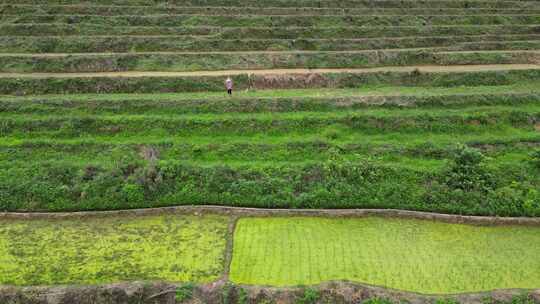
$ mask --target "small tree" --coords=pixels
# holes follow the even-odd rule
[[[535,151],[534,151],[531,156],[531,161],[534,167],[537,167],[535,168],[540,169],[540,149],[539,149]]]
[[[450,168],[445,177],[445,182],[451,189],[459,189],[465,191],[487,191],[492,187],[491,177],[483,163],[486,158],[479,150],[462,145],[459,145],[453,153],[453,164]]]

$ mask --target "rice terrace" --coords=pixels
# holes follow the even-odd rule
[[[540,0],[0,0],[0,304],[173,304],[177,303],[258,304],[529,304],[540,303]]]

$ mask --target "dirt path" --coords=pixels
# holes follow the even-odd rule
[[[241,75],[245,74],[262,75],[306,74],[319,73],[363,73],[386,72],[410,72],[417,69],[421,72],[436,73],[444,73],[490,71],[496,71],[540,69],[540,64],[498,64],[496,65],[464,65],[442,66],[432,65],[368,68],[346,69],[274,69],[252,70],[233,70],[211,71],[181,72],[114,72],[92,73],[0,73],[0,78],[84,78],[107,77],[180,77],[213,76]]]

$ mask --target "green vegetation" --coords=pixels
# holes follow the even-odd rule
[[[242,40],[236,39],[215,39],[177,36],[165,37],[160,36],[154,37],[135,36],[119,37],[112,36],[92,37],[86,37],[82,36],[61,38],[53,36],[37,37],[0,37],[0,42],[4,45],[1,53],[94,53],[123,52],[158,52],[162,51],[175,52],[209,52],[208,56],[215,61],[218,56],[210,53],[216,51],[216,45],[221,45],[219,51],[225,52],[240,51],[357,51],[365,50],[422,48],[428,51],[440,52],[447,51],[518,50],[539,50],[539,35],[504,35],[492,36],[486,35],[484,36],[443,36],[421,37],[346,39],[339,38],[329,39],[246,39]],[[199,65],[202,59],[193,55],[187,58],[195,60],[194,64]],[[175,60],[182,60],[177,56]],[[326,55],[322,53],[319,57]]]
[[[5,14],[0,17],[0,21],[7,21],[11,23],[55,23],[82,24],[86,23],[113,26],[211,26],[234,27],[271,27],[290,26],[313,27],[336,26],[360,26],[367,24],[374,26],[387,26],[399,23],[403,26],[450,25],[526,24],[540,24],[540,15],[523,14],[519,15],[431,15],[416,15],[398,16],[392,15],[376,15],[372,16],[360,15],[340,15],[336,16],[328,15],[300,15],[288,16],[242,15],[238,16],[216,15],[149,15],[139,16],[135,15],[127,16],[72,15],[47,15],[33,14],[20,16]]]
[[[223,93],[148,94],[138,95],[71,95],[16,97],[0,97],[1,136],[0,184],[1,210],[101,210],[191,204],[208,204],[276,208],[395,208],[456,213],[524,216],[540,215],[539,174],[536,157],[529,149],[540,142],[537,130],[540,112],[536,82],[523,82],[504,86],[454,87],[365,87],[358,89],[247,91],[224,100]],[[474,168],[462,162],[463,154],[475,156]],[[467,180],[470,169],[479,174],[474,181]],[[484,187],[464,187],[468,181]],[[456,150],[456,142],[467,145]]]
[[[318,290],[311,288],[306,288],[302,297],[298,298],[296,302],[298,304],[315,304],[320,297],[320,294]]]
[[[86,284],[92,284],[136,280],[164,280],[178,282],[195,282],[200,283],[214,281],[222,274],[224,263],[224,256],[228,218],[219,216],[193,216],[161,215],[163,216],[99,218],[64,220],[0,220],[0,284],[17,285]],[[181,294],[187,297],[189,288],[180,288]]]
[[[126,6],[102,5],[98,6],[80,5],[24,5],[12,4],[1,6],[2,12],[7,15],[26,14],[44,14],[63,15],[67,14],[76,15],[101,15],[105,16],[126,15],[172,14],[193,15],[310,15],[375,15],[379,14],[398,15],[428,15],[449,14],[453,15],[466,14],[536,14],[540,11],[537,9],[518,7],[510,9],[490,8],[448,8],[444,10],[429,8],[412,8],[405,10],[397,8],[349,8],[345,9],[335,8],[303,7],[233,7],[191,6],[193,7],[167,5],[143,6]]]
[[[104,72],[127,71],[179,71],[251,69],[294,68],[361,68],[393,65],[398,66],[416,64],[444,64],[448,65],[465,64],[516,64],[533,63],[540,61],[540,52],[517,51],[485,52],[480,51],[461,53],[437,53],[427,50],[401,50],[397,51],[386,51],[383,56],[381,51],[349,52],[299,52],[241,53],[229,52],[212,54],[202,53],[131,54],[127,53],[121,54],[95,55],[34,56],[18,55],[0,56],[0,72]],[[265,43],[257,40],[253,45],[259,47]],[[467,44],[477,49],[478,44]],[[501,43],[502,47],[509,49],[508,45]],[[247,47],[244,43],[240,47]]]
[[[540,7],[532,1],[436,0],[426,5],[416,1],[312,0],[202,0],[145,2],[140,0],[59,0],[55,1],[23,0],[16,4],[0,2],[0,44],[0,197],[0,211],[54,211],[102,210],[200,204],[278,208],[393,208],[466,214],[510,216],[538,216],[540,212],[540,171],[535,151],[540,143],[539,39]],[[375,70],[274,74],[270,68],[357,68],[383,67]],[[230,74],[236,86],[232,98],[223,93],[223,79]],[[101,72],[128,72],[121,75]]]
[[[302,218],[244,218],[239,220],[235,234],[235,243],[231,274],[231,280],[236,283],[282,286],[317,283],[329,280],[343,279],[425,293],[452,293],[489,290],[499,288],[534,288],[540,284],[540,277],[536,269],[540,268],[539,259],[540,230],[536,228],[514,227],[480,227],[415,220],[403,220],[383,218],[348,219]]]
[[[177,287],[177,288],[175,292],[175,298],[176,302],[180,302],[181,303],[188,300],[192,298],[193,294],[194,285],[191,283],[187,283]]]
[[[274,208],[389,208],[460,214],[532,217],[540,216],[540,1],[464,0],[153,0],[0,0],[0,212],[111,210],[183,205],[217,205]],[[528,227],[477,227],[411,220],[300,218],[241,218],[235,231],[231,272],[227,268],[233,223],[228,216],[159,216],[54,220],[0,220],[0,285],[91,284],[136,280],[164,280],[179,283],[167,292],[178,302],[195,301],[201,290],[194,284],[214,282],[220,287],[215,296],[225,304],[252,302],[242,284],[295,285],[297,304],[315,304],[329,295],[307,286],[329,280],[349,280],[426,293],[448,293],[507,288],[540,288],[540,229]],[[234,81],[233,97],[224,94],[224,79],[230,75]],[[390,299],[374,298],[367,304],[391,304]],[[511,302],[530,304],[527,297],[517,297]],[[457,304],[451,298],[434,304]]]
[[[136,5],[149,7],[156,6],[183,6],[240,7],[247,7],[251,6],[258,7],[334,7],[341,8],[360,7],[370,8],[374,6],[370,1],[354,0],[346,0],[337,2],[332,0],[320,0],[315,2],[311,0],[297,0],[293,2],[285,0],[264,0],[260,1],[246,0],[234,0],[230,1],[222,0],[171,0],[173,1],[158,0],[151,2],[144,0],[95,0],[91,2],[87,0],[54,0],[50,1],[38,0],[19,0],[16,4],[51,5],[59,4],[70,5],[78,4],[83,5],[105,5],[128,6]],[[481,0],[444,0],[430,2],[430,8],[503,8],[507,9],[524,8],[534,8],[536,3],[528,1],[503,1]],[[415,0],[386,0],[378,2],[376,7],[389,8],[424,8],[426,5]],[[0,4],[12,4],[6,0]]]
[[[538,32],[538,25],[475,25],[447,25],[423,27],[398,25],[392,26],[369,26],[299,27],[212,27],[206,26],[202,27],[184,26],[180,27],[168,26],[119,26],[111,27],[97,24],[31,23],[2,23],[0,27],[1,32],[6,36],[63,36],[67,38],[71,36],[101,36],[105,35],[122,37],[126,36],[147,35],[149,39],[153,35],[164,35],[222,39],[324,39],[369,38],[418,36],[427,37],[431,36],[502,35],[532,35]],[[298,12],[298,7],[293,9]]]
[[[482,86],[515,85],[524,82],[537,82],[540,78],[540,70],[531,65],[531,69],[471,71],[436,72],[404,71],[400,70],[390,71],[368,71],[361,73],[353,73],[341,72],[306,75],[300,74],[276,75],[277,76],[239,74],[234,76],[236,90],[320,88],[356,88],[360,85],[370,87],[375,86],[434,87],[452,87],[467,86],[471,87]],[[79,77],[75,74],[66,73],[61,75],[29,76],[17,73],[15,77],[0,77],[0,95],[76,94],[97,93],[155,93],[194,92],[210,92],[223,91],[223,76],[186,75],[182,76],[147,76],[117,77],[113,76]]]

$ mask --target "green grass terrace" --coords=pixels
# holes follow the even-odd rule
[[[200,204],[278,208],[395,208],[465,214],[536,216],[540,214],[539,134],[540,8],[537,1],[359,0],[331,1],[235,0],[143,1],[137,0],[55,1],[0,1],[0,211],[57,211],[102,210]],[[232,98],[223,94],[223,79],[232,75],[236,87]]]

